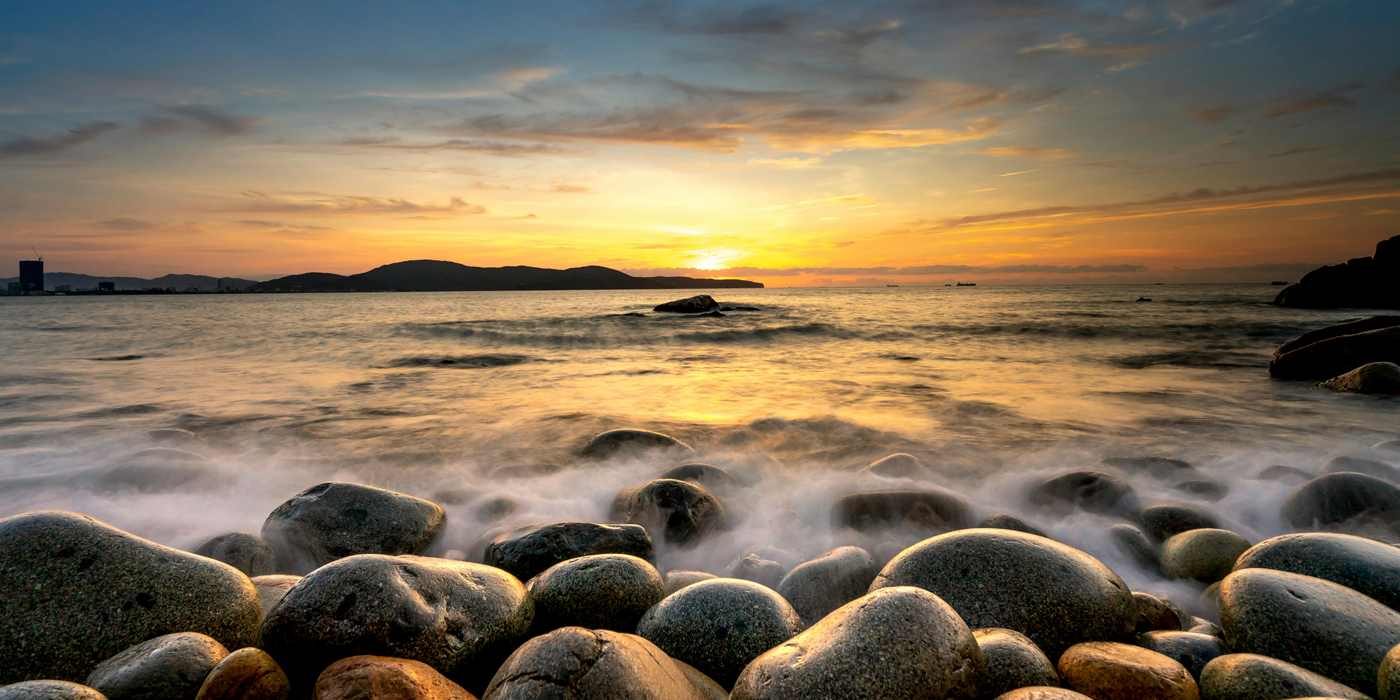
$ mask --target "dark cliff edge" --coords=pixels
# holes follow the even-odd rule
[[[610,268],[591,266],[561,270],[520,266],[493,268],[473,267],[445,261],[419,260],[384,265],[364,273],[346,276],[328,273],[308,273],[284,277],[260,283],[250,288],[255,291],[347,292],[352,291],[479,291],[665,289],[763,288],[763,284],[745,280],[688,278],[684,277],[634,277]]]
[[[1354,259],[1338,265],[1327,265],[1308,273],[1296,284],[1287,287],[1276,296],[1275,303],[1283,306],[1301,308],[1367,308],[1400,309],[1400,234],[1378,243],[1374,256]]]

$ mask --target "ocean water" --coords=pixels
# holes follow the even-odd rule
[[[843,542],[829,525],[830,504],[844,493],[934,485],[964,494],[979,519],[996,511],[1016,514],[1104,560],[1134,586],[1196,605],[1197,585],[1162,581],[1119,555],[1102,533],[1113,518],[1087,514],[1055,519],[1029,508],[1023,495],[1035,481],[1112,456],[1157,455],[1185,459],[1229,492],[1217,501],[1146,475],[1126,476],[1144,502],[1196,502],[1253,542],[1287,531],[1277,509],[1295,485],[1252,478],[1262,467],[1281,463],[1313,471],[1335,454],[1377,457],[1370,445],[1400,436],[1400,400],[1336,394],[1267,377],[1267,361],[1275,346],[1306,331],[1369,313],[1282,309],[1269,304],[1278,288],[1260,285],[1110,286],[716,290],[720,303],[758,307],[713,319],[650,313],[677,292],[637,291],[0,298],[0,517],[45,507],[77,510],[163,544],[189,549],[221,531],[258,530],[268,511],[300,490],[330,478],[374,484],[425,497],[456,490],[448,528],[432,552],[477,559],[492,529],[532,522],[605,519],[613,494],[679,463],[659,456],[577,464],[578,448],[599,431],[630,426],[667,432],[696,447],[694,459],[730,468],[750,485],[722,495],[738,527],[693,549],[660,551],[660,565],[723,572],[750,545],[773,545],[810,557]],[[898,479],[860,472],[860,467],[893,452],[912,453],[931,469],[923,478]],[[514,501],[511,508],[482,508],[496,497]]]

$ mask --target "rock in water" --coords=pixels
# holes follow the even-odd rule
[[[1118,523],[1109,527],[1106,532],[1110,540],[1118,551],[1126,555],[1139,567],[1149,571],[1157,571],[1160,566],[1160,553],[1155,545],[1142,530],[1135,526],[1127,523]]]
[[[882,491],[851,494],[838,499],[831,509],[831,521],[833,528],[849,528],[862,532],[895,528],[908,528],[938,533],[967,527],[971,524],[968,503],[960,496],[950,491],[930,489],[921,491]]]
[[[879,566],[866,550],[848,545],[831,551],[821,557],[797,566],[777,584],[776,591],[793,606],[807,626],[814,624],[841,606],[864,595],[879,572]]]
[[[304,573],[344,557],[359,554],[421,554],[436,537],[445,523],[445,514],[442,508],[431,502],[385,489],[343,482],[326,482],[310,488],[274,509],[263,524],[262,535],[277,552],[279,564],[289,573]]]
[[[1143,456],[1139,457],[1110,457],[1100,460],[1101,465],[1118,469],[1131,473],[1145,473],[1160,479],[1174,478],[1191,472],[1195,468],[1189,463],[1182,460],[1157,456]]]
[[[700,571],[675,569],[668,572],[665,577],[664,597],[668,597],[681,589],[702,581],[716,579],[715,575]]]
[[[1400,470],[1390,464],[1380,461],[1344,455],[1327,460],[1322,469],[1323,474],[1349,472],[1360,473],[1368,475],[1395,483],[1400,480]]]
[[[588,629],[633,633],[642,615],[651,607],[663,599],[664,585],[662,578],[651,564],[634,556],[619,554],[604,554],[574,558],[555,565],[530,580],[527,586],[535,605],[534,634],[538,635],[564,627],[581,627]]]
[[[721,501],[704,487],[688,482],[670,479],[657,479],[642,485],[625,489],[618,493],[610,508],[609,521],[641,525],[668,544],[679,547],[693,546],[710,534],[728,529],[729,525],[728,513]]]
[[[1263,698],[1340,698],[1347,700],[1372,700],[1368,696],[1352,688],[1297,666],[1269,657],[1252,654],[1231,654],[1221,656],[1207,663],[1200,675],[1200,688],[1203,697],[1209,700],[1259,700]]]
[[[265,651],[252,647],[246,647],[229,654],[209,671],[194,700],[286,700],[290,692],[290,682],[278,664]]]
[[[17,683],[0,687],[0,700],[107,700],[104,695],[84,685],[67,681],[45,680],[36,680]]]
[[[917,458],[905,453],[896,453],[883,458],[863,467],[862,471],[893,478],[907,478],[925,474],[927,470]]]
[[[588,442],[581,451],[581,456],[589,459],[602,460],[616,455],[645,450],[673,450],[692,453],[692,448],[684,442],[664,434],[650,431],[633,429],[619,429],[602,433]]]
[[[752,553],[746,555],[737,562],[730,571],[729,578],[751,581],[775,590],[788,571],[781,564]]]
[[[98,665],[84,683],[112,700],[144,700],[148,698],[159,698],[163,700],[194,700],[209,672],[229,654],[226,648],[211,637],[196,633],[184,632],[157,637],[131,647]]]
[[[1302,485],[1290,495],[1282,508],[1282,516],[1297,529],[1344,525],[1356,520],[1392,527],[1400,523],[1400,489],[1378,478],[1358,473],[1337,473],[1320,476]]]
[[[1004,513],[999,513],[988,517],[978,526],[982,528],[1003,529],[1022,532],[1043,537],[1047,537],[1046,533],[1039,528],[1034,526],[1015,516]]]
[[[841,607],[811,628],[756,658],[739,676],[731,694],[732,700],[786,700],[790,698],[881,698],[891,700],[971,699],[978,697],[985,677],[984,658],[971,631],[953,609],[929,592],[907,586],[879,590]]]
[[[1328,580],[1366,595],[1396,610],[1400,610],[1400,549],[1370,539],[1344,534],[1305,533],[1279,536],[1262,542],[1245,552],[1235,564],[1235,570],[1258,568],[1284,571]]]
[[[485,548],[484,563],[505,570],[523,581],[527,581],[555,564],[582,556],[602,554],[628,554],[655,564],[653,540],[641,525],[610,525],[582,522],[563,522],[550,524],[529,524],[514,528],[495,537]]]
[[[1208,584],[1221,580],[1233,570],[1236,560],[1250,547],[1250,543],[1238,534],[1227,530],[1208,528],[1201,528],[1187,531],[1172,537],[1163,543],[1160,560],[1162,573],[1170,578],[1191,579]]]
[[[1221,625],[1233,651],[1264,655],[1303,667],[1373,696],[1376,691],[1377,671],[1385,654],[1400,641],[1400,613],[1348,588],[1320,579],[1286,572],[1263,569],[1244,569],[1227,576],[1219,590]]]
[[[1046,480],[1032,489],[1028,497],[1029,502],[1033,505],[1053,511],[1064,513],[1077,509],[1101,514],[1130,509],[1136,499],[1133,488],[1117,477],[1103,472],[1076,471]]]
[[[1258,480],[1270,480],[1284,482],[1298,483],[1316,478],[1317,474],[1288,465],[1272,465],[1260,471],[1254,478]]]
[[[1066,685],[1097,700],[1199,700],[1199,690],[1190,673],[1179,663],[1161,654],[1139,647],[1113,642],[1090,642],[1073,646],[1062,655],[1058,663],[1058,669]]]
[[[420,661],[470,687],[487,680],[474,674],[487,674],[526,637],[533,619],[534,606],[523,584],[502,570],[479,564],[410,556],[354,555],[319,568],[296,584],[263,622],[259,646],[271,654],[286,671],[295,689],[309,686],[321,671],[339,658],[368,653]]]
[[[249,532],[231,532],[211,538],[195,549],[193,553],[229,564],[250,577],[254,577],[275,574],[277,566],[276,556],[270,545],[260,536]]]
[[[751,582],[732,579],[715,579],[691,585],[668,597],[647,611],[638,625],[637,632],[671,656],[693,666],[726,688],[731,687],[739,674],[755,657],[800,633],[804,627],[796,611],[780,596],[770,589]]]
[[[583,700],[645,699],[650,700],[704,700],[697,687],[677,665],[647,639],[623,633],[568,627],[531,640],[515,651],[497,671],[484,695],[482,700],[534,700],[548,698]]]
[[[5,660],[0,665],[0,685],[38,678],[81,681],[101,662],[139,642],[172,632],[193,631],[209,635],[227,647],[239,648],[253,643],[262,614],[261,601],[251,581],[231,566],[143,540],[85,516],[48,510],[0,519],[0,645]]]
[[[954,608],[970,626],[1008,628],[1027,635],[1053,660],[1069,647],[1080,642],[1119,639],[1134,632],[1138,609],[1129,589],[1116,574],[1088,554],[1044,538],[1006,530],[971,529],[937,536],[906,549],[887,564],[872,585],[872,591],[894,586],[916,586],[934,593]]]
[[[699,295],[688,298],[667,302],[654,307],[653,312],[681,313],[689,314],[696,313],[703,313],[718,310],[720,305],[709,295]]]
[[[328,667],[316,681],[311,700],[477,700],[474,696],[460,686],[444,677],[428,665],[413,660],[367,655],[359,655],[340,660]]]
[[[1307,308],[1338,308],[1349,307],[1400,308],[1400,290],[1396,289],[1395,280],[1400,278],[1400,235],[1378,243],[1373,257],[1356,258],[1335,266],[1324,266],[1307,273],[1297,284],[1286,287],[1277,297],[1274,303],[1285,306]]]
[[[672,479],[692,482],[711,490],[726,493],[739,488],[743,485],[735,476],[725,469],[712,465],[700,463],[690,463],[671,468],[659,475],[659,479]]]
[[[1202,671],[1207,663],[1225,653],[1224,643],[1216,637],[1197,633],[1178,631],[1153,631],[1139,635],[1138,645],[1168,657],[1181,664],[1199,682]]]
[[[1325,380],[1343,375],[1365,365],[1373,363],[1394,363],[1400,360],[1400,325],[1324,339],[1275,357],[1270,363],[1270,375],[1277,378],[1296,379]]]
[[[982,692],[982,697],[995,697],[1018,688],[1029,687],[1053,687],[1061,685],[1055,666],[1029,638],[1012,630],[997,628],[984,628],[973,631],[984,659],[986,671]]]
[[[1400,366],[1392,362],[1373,362],[1361,366],[1351,371],[1323,382],[1318,386],[1344,393],[1378,394],[1387,395],[1400,394]]]
[[[1133,591],[1133,596],[1137,605],[1138,615],[1135,630],[1139,634],[1147,632],[1160,630],[1179,631],[1182,627],[1181,614],[1176,608],[1157,597],[1140,591]]]
[[[1140,524],[1143,530],[1159,541],[1165,541],[1173,536],[1190,530],[1219,527],[1216,518],[1203,508],[1194,505],[1166,503],[1146,506],[1140,509],[1134,516],[1134,520]]]

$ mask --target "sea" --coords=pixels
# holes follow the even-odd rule
[[[565,520],[603,521],[616,492],[656,477],[681,457],[631,455],[599,463],[579,461],[579,448],[600,431],[631,427],[665,432],[695,447],[691,460],[725,467],[747,485],[723,495],[736,527],[693,548],[659,551],[659,565],[726,573],[738,555],[761,544],[812,557],[843,541],[828,517],[835,499],[857,491],[942,487],[964,495],[977,517],[1011,512],[1113,567],[1134,589],[1159,591],[1188,606],[1198,605],[1201,588],[1139,569],[1103,533],[1116,519],[1087,513],[1055,518],[1030,508],[1024,495],[1036,482],[1065,471],[1096,468],[1104,457],[1157,455],[1185,460],[1217,488],[1196,492],[1147,474],[1125,475],[1143,502],[1197,503],[1252,543],[1288,531],[1278,508],[1297,484],[1253,478],[1277,463],[1315,472],[1334,455],[1400,460],[1371,446],[1400,437],[1400,399],[1331,393],[1306,382],[1272,380],[1266,368],[1276,346],[1311,329],[1373,314],[1364,310],[1302,310],[1275,306],[1269,284],[738,289],[708,291],[729,310],[720,318],[653,313],[655,305],[693,292],[619,291],[0,297],[0,517],[43,508],[77,511],[163,544],[188,550],[222,531],[258,531],[270,510],[305,488],[329,479],[371,484],[445,502],[449,526],[428,553],[480,561],[483,543],[507,526]],[[917,477],[891,478],[860,470],[871,461],[899,452],[915,455],[929,470]]]

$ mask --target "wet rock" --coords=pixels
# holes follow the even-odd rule
[[[368,554],[348,557],[319,568],[299,581],[272,611],[262,625],[259,645],[279,662],[296,688],[308,686],[324,668],[340,658],[364,653],[418,660],[470,687],[487,680],[474,674],[487,674],[525,638],[533,620],[534,606],[526,589],[515,577],[497,568],[477,564],[411,556],[394,557]]]
[[[1213,636],[1189,632],[1173,631],[1152,631],[1139,635],[1138,645],[1168,657],[1180,664],[1199,682],[1203,668],[1208,662],[1226,653],[1223,641]]]
[[[1270,364],[1270,375],[1277,378],[1323,380],[1342,375],[1364,365],[1379,362],[1396,362],[1400,357],[1400,325],[1327,338],[1281,354],[1276,353]]]
[[[1314,343],[1327,339],[1396,326],[1400,326],[1400,316],[1377,316],[1369,318],[1330,326],[1308,332],[1297,338],[1284,343],[1275,350],[1273,356],[1275,360],[1288,353]]]
[[[1177,478],[1186,473],[1193,471],[1194,467],[1186,461],[1158,456],[1144,456],[1140,457],[1112,457],[1101,459],[1100,465],[1121,470],[1131,474],[1147,474],[1159,479]]]
[[[1374,696],[1378,669],[1385,654],[1400,641],[1400,613],[1348,588],[1321,579],[1268,569],[1245,569],[1227,576],[1220,588],[1220,623],[1233,651],[1265,655],[1297,665]]]
[[[671,659],[672,663],[680,669],[696,688],[705,700],[729,700],[729,692],[717,683],[694,667],[679,660]]]
[[[1054,665],[1029,638],[1013,630],[997,628],[983,628],[972,631],[983,656],[986,672],[982,692],[982,697],[995,697],[1018,688],[1029,687],[1055,687],[1060,685],[1059,676]]]
[[[1199,479],[1183,481],[1172,487],[1179,492],[1192,494],[1213,502],[1223,499],[1229,492],[1228,486],[1219,482]]]
[[[690,570],[670,570],[665,577],[664,597],[667,597],[686,587],[700,582],[717,578],[717,576],[705,572]]]
[[[1080,642],[1119,639],[1134,631],[1138,609],[1128,587],[1116,574],[1088,554],[1044,538],[1006,530],[972,529],[933,537],[903,551],[885,566],[872,585],[872,591],[894,586],[912,585],[933,592],[953,607],[970,626],[1010,628],[1028,636],[1053,660],[1067,648]]]
[[[616,455],[648,450],[660,450],[688,452],[694,451],[689,445],[673,437],[657,432],[634,429],[619,429],[602,433],[590,440],[581,451],[581,456],[589,459],[602,460]]]
[[[637,557],[623,554],[603,554],[574,558],[555,565],[530,580],[527,586],[535,605],[535,621],[532,634],[541,634],[568,626],[632,633],[644,612],[664,598],[664,584],[660,575],[651,564]]]
[[[744,669],[731,694],[732,700],[783,700],[794,698],[970,699],[978,696],[986,673],[982,654],[971,631],[953,609],[929,592],[905,586],[882,589],[845,605],[803,633],[762,654]]]
[[[252,581],[261,599],[264,616],[271,610],[301,577],[289,575],[267,575],[254,577]]]
[[[1342,534],[1306,533],[1279,536],[1262,542],[1245,552],[1235,564],[1235,570],[1256,568],[1284,571],[1328,580],[1366,595],[1396,610],[1400,610],[1400,549],[1370,539]]]
[[[1287,465],[1272,465],[1260,471],[1254,478],[1258,480],[1267,480],[1296,483],[1313,479],[1318,475],[1308,471]]]
[[[1135,630],[1139,634],[1158,630],[1179,631],[1182,627],[1182,621],[1179,613],[1175,608],[1156,596],[1144,592],[1134,591],[1133,595],[1137,608],[1138,615]]]
[[[609,515],[609,521],[642,525],[654,536],[659,535],[662,541],[673,546],[683,547],[694,546],[708,535],[729,529],[729,515],[721,501],[704,487],[688,482],[671,479],[658,479],[639,486],[624,489],[614,498]]]
[[[358,655],[342,659],[325,669],[315,683],[312,700],[477,700],[473,695],[426,664],[408,659],[366,655]]]
[[[147,698],[158,698],[172,700],[194,700],[205,678],[215,666],[229,654],[226,648],[213,638],[198,633],[184,632],[156,637],[129,648],[98,665],[86,679],[85,684],[112,700],[143,700]]]
[[[744,548],[730,563],[730,569],[738,565],[741,560],[751,554],[780,564],[785,572],[805,562],[804,557],[793,552],[777,547],[769,545],[757,545]]]
[[[445,514],[441,507],[431,502],[385,489],[343,482],[326,482],[306,490],[274,509],[263,524],[262,535],[272,546],[285,573],[304,573],[344,557],[359,554],[421,554],[436,537],[445,523]]]
[[[849,528],[862,532],[899,528],[907,528],[937,532],[966,528],[971,524],[968,503],[960,496],[950,491],[929,489],[920,491],[881,491],[850,494],[837,499],[831,510],[831,522],[834,529]]]
[[[1069,689],[1056,687],[1029,687],[1017,689],[996,697],[994,700],[1094,700],[1087,696]]]
[[[1144,648],[1115,642],[1090,642],[1076,645],[1068,649],[1059,659],[1058,668],[1066,686],[1098,700],[1199,700],[1199,690],[1191,674],[1179,663],[1163,655]]]
[[[608,700],[628,698],[643,698],[659,700],[703,700],[699,690],[680,668],[650,642],[637,636],[608,631],[569,627],[532,639],[515,651],[496,673],[484,695],[482,700],[534,700],[544,698],[587,700]]]
[[[1372,362],[1320,383],[1319,387],[1343,393],[1352,393],[1389,395],[1400,394],[1400,366],[1392,362]]]
[[[1192,529],[1172,537],[1162,544],[1160,561],[1162,573],[1168,577],[1190,579],[1209,584],[1223,579],[1233,570],[1236,560],[1252,545],[1240,535],[1227,530],[1213,528]]]
[[[715,579],[691,585],[666,598],[647,612],[638,625],[638,634],[654,643],[669,655],[693,666],[724,687],[732,686],[740,671],[757,656],[800,633],[804,627],[796,611],[780,596],[770,589],[750,582],[731,579]]]
[[[1356,519],[1390,526],[1400,522],[1400,488],[1372,476],[1354,473],[1339,473],[1322,475],[1302,485],[1290,495],[1282,508],[1282,516],[1293,526],[1301,529],[1344,525]]]
[[[1203,697],[1212,700],[1262,700],[1292,698],[1340,698],[1348,700],[1371,700],[1368,696],[1348,686],[1284,661],[1255,654],[1238,653],[1221,656],[1207,663],[1200,674],[1200,687]]]
[[[1119,551],[1126,555],[1138,566],[1150,571],[1157,571],[1160,565],[1160,554],[1155,544],[1136,526],[1126,523],[1118,523],[1108,528],[1106,532],[1110,540]]]
[[[1214,637],[1223,640],[1224,638],[1223,630],[1216,624],[1210,621],[1199,618],[1193,618],[1191,626],[1184,631]]]
[[[527,581],[550,567],[563,561],[583,556],[601,554],[629,554],[654,564],[655,557],[652,539],[644,528],[638,525],[610,525],[582,522],[561,522],[549,524],[528,524],[508,530],[491,539],[484,551],[484,563],[505,570],[523,581]]]
[[[663,479],[671,479],[692,482],[712,491],[725,492],[739,489],[742,485],[736,477],[725,469],[712,465],[700,463],[690,463],[671,468],[662,473],[658,478]]]
[[[786,575],[776,587],[776,591],[792,605],[806,625],[812,625],[843,605],[864,595],[879,572],[879,568],[873,557],[861,548],[848,546],[835,549],[814,560],[799,565]]]
[[[278,664],[265,651],[252,647],[247,647],[233,652],[217,663],[205,678],[194,700],[285,700],[290,694],[290,682]]]
[[[47,680],[36,680],[17,683],[0,687],[0,700],[107,700],[101,693],[83,685],[67,681]]]
[[[678,313],[688,314],[701,313],[718,310],[720,306],[710,295],[698,295],[688,298],[667,302],[654,307],[653,311],[657,312]]]
[[[1135,493],[1130,485],[1118,478],[1104,472],[1076,471],[1045,480],[1031,490],[1028,499],[1032,505],[1054,511],[1064,513],[1077,509],[1100,514],[1131,510],[1136,500]]]
[[[438,490],[434,493],[432,497],[433,502],[444,505],[462,505],[476,499],[480,494],[479,490],[472,488],[450,488]]]
[[[1217,528],[1218,523],[1215,517],[1204,509],[1194,505],[1166,503],[1151,505],[1142,508],[1134,515],[1134,520],[1141,525],[1143,530],[1159,541],[1164,541],[1175,535],[1194,529]]]
[[[5,649],[0,667],[0,684],[40,678],[81,681],[101,662],[135,644],[176,630],[205,633],[229,647],[244,647],[254,640],[262,613],[261,602],[252,582],[231,566],[140,539],[88,517],[66,512],[42,511],[0,519],[0,649]]]
[[[1013,515],[1003,513],[999,513],[988,517],[978,526],[982,528],[1013,530],[1043,537],[1047,537],[1046,533],[1036,527]]]
[[[1383,658],[1378,675],[1378,700],[1400,700],[1400,646],[1392,648]],[[3,693],[0,693],[0,700],[3,700]]]
[[[478,521],[484,523],[494,523],[518,511],[520,507],[519,503],[513,499],[504,497],[499,497],[485,500],[473,508],[473,517]]]
[[[1364,474],[1395,483],[1400,480],[1400,470],[1391,465],[1380,461],[1350,456],[1338,456],[1329,460],[1323,465],[1322,472],[1326,474],[1349,472]]]
[[[250,577],[274,574],[277,567],[276,556],[271,547],[261,536],[247,532],[230,532],[207,540],[194,550],[196,554],[229,564]]]
[[[864,467],[862,471],[893,478],[909,478],[925,474],[927,471],[923,464],[914,456],[904,453],[896,453],[876,461]]]
[[[744,580],[754,582],[769,588],[776,588],[787,572],[783,565],[775,561],[763,558],[756,554],[748,554],[738,561],[730,571],[729,578]]]

